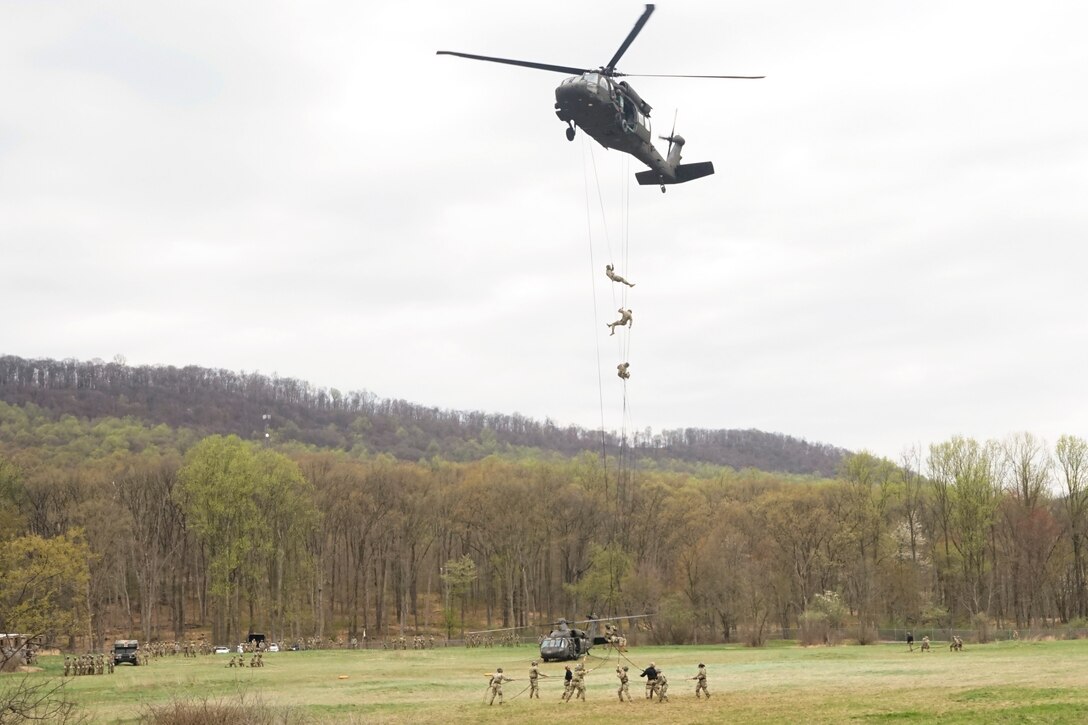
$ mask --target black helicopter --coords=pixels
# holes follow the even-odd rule
[[[601,623],[621,620],[646,618],[652,616],[648,614],[606,618],[602,619],[593,614],[588,614],[587,619],[570,622],[563,618],[553,624],[553,629],[540,641],[540,656],[543,661],[567,661],[579,659],[588,653],[592,646],[609,644],[609,637],[599,634],[596,628]],[[467,633],[473,635],[504,631],[512,631],[526,628],[524,627],[498,628]],[[573,624],[589,624],[589,631],[569,626]]]
[[[616,65],[642,29],[656,6],[648,3],[642,15],[607,65],[594,69],[587,69],[447,51],[436,53],[576,75],[564,80],[556,89],[556,115],[567,124],[566,137],[573,142],[576,126],[580,128],[606,148],[613,148],[636,157],[652,170],[635,173],[640,186],[658,184],[664,193],[666,185],[681,183],[715,173],[712,162],[681,164],[681,151],[686,140],[675,133],[675,125],[670,135],[658,137],[670,143],[664,158],[653,145],[649,120],[651,106],[625,81],[615,79],[623,77],[659,77],[745,79],[759,79],[765,76],[624,74],[616,71]]]

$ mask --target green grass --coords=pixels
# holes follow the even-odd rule
[[[1088,641],[1058,641],[1042,643],[1005,643],[968,647],[960,654],[935,646],[933,653],[908,652],[903,645],[820,647],[778,646],[755,650],[738,646],[648,647],[633,649],[627,656],[640,667],[652,660],[670,675],[670,703],[647,703],[637,666],[630,664],[633,704],[621,705],[616,699],[615,657],[588,659],[587,702],[560,703],[562,664],[548,664],[541,670],[554,677],[542,681],[542,699],[530,701],[522,693],[535,648],[441,649],[426,651],[331,651],[285,652],[266,655],[266,668],[237,670],[225,667],[227,656],[159,659],[146,667],[121,666],[114,675],[69,678],[66,690],[93,722],[138,722],[149,706],[179,699],[260,702],[308,722],[402,723],[505,722],[556,724],[571,716],[597,723],[628,723],[637,718],[657,723],[728,722],[761,723],[1088,723]],[[484,702],[488,673],[500,666],[517,681],[505,685],[506,705],[489,707]],[[690,679],[700,661],[707,664],[712,700],[696,701]],[[44,677],[61,675],[61,657],[43,657]]]

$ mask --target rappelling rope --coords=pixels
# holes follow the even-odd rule
[[[593,251],[593,236],[589,178],[585,162],[586,153],[592,158],[592,150],[587,148],[587,143],[584,137],[582,141],[583,157],[583,169],[586,209],[587,240],[589,249],[591,284],[593,303],[593,316],[594,338],[596,346],[600,416],[601,445],[602,461],[606,461],[607,457],[603,387],[603,381],[601,371],[601,352],[596,292],[596,264]],[[596,167],[594,162],[594,175],[596,178]]]

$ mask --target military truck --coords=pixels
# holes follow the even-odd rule
[[[113,647],[113,656],[115,664],[121,664],[127,662],[135,666],[139,666],[138,655],[138,649],[139,645],[137,640],[115,640]]]

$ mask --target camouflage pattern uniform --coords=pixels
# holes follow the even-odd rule
[[[628,286],[633,288],[635,284],[628,282],[624,277],[615,274],[613,265],[609,264],[606,267],[606,276],[611,280]]]
[[[572,680],[572,689],[576,694],[576,698],[585,701],[585,688],[584,679],[586,672],[583,664],[579,663],[575,668]]]
[[[620,378],[625,380],[630,378],[629,367],[629,362],[625,362],[617,365],[617,374]]]
[[[529,678],[530,688],[529,697],[531,700],[534,696],[540,700],[538,684],[538,679],[540,675],[538,668],[538,662],[533,660],[529,672]]]
[[[569,665],[565,665],[564,684],[564,692],[560,699],[564,701],[568,700],[572,690],[572,686],[573,674]]]
[[[633,326],[633,315],[632,311],[621,307],[617,310],[620,315],[620,319],[612,323],[607,324],[611,331],[609,336],[614,335],[615,327],[620,326]]]
[[[498,668],[492,677],[490,682],[491,692],[491,697],[488,704],[492,705],[497,694],[501,706],[503,703],[503,697],[502,684],[513,680],[504,676],[502,668]]]
[[[617,676],[620,682],[619,687],[617,692],[620,702],[624,702],[624,697],[626,694],[626,701],[631,703],[632,699],[629,690],[628,667],[626,666],[616,668]]]
[[[696,697],[698,700],[703,692],[708,700],[711,697],[707,687],[707,678],[705,666],[702,662],[698,666],[698,672],[694,679],[696,679],[697,683],[695,691]]]
[[[658,696],[658,705],[662,702],[668,701],[667,693],[668,685],[667,679],[663,672],[659,668],[655,689]]]

